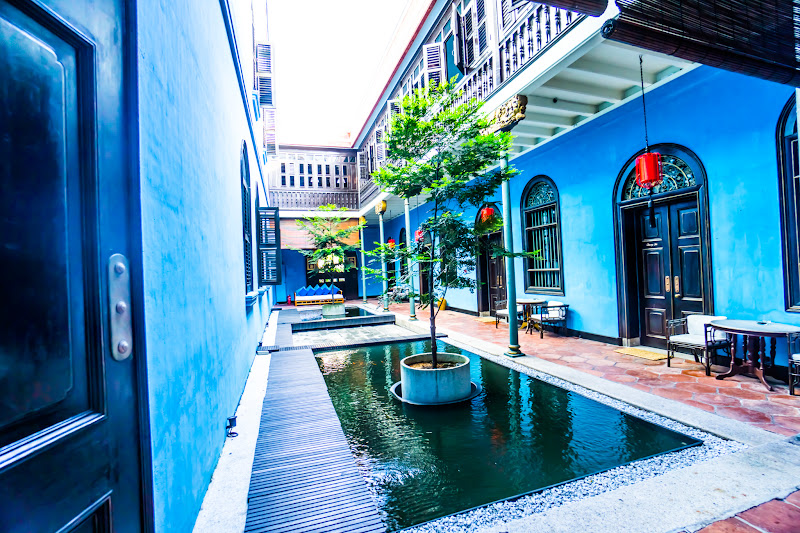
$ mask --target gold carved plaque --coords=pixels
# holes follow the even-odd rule
[[[523,95],[515,95],[496,109],[489,117],[490,125],[481,133],[490,134],[499,131],[510,131],[514,126],[525,118],[525,113],[528,100],[527,96]]]

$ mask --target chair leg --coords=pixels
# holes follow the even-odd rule
[[[671,367],[671,359],[673,351],[673,350],[672,346],[668,343],[667,356],[667,367]]]
[[[544,329],[544,322],[540,323],[540,339],[543,339]]]
[[[705,359],[705,370],[706,376],[710,376],[711,375],[710,368],[710,363],[711,353],[709,349],[705,347],[704,351]]]

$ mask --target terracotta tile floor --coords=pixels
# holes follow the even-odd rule
[[[520,331],[521,350],[525,353],[654,394],[675,400],[723,416],[748,423],[757,427],[786,436],[800,434],[800,396],[788,396],[788,385],[781,382],[769,380],[775,391],[769,392],[753,377],[737,376],[717,381],[713,375],[727,370],[723,367],[712,367],[712,376],[706,377],[702,364],[682,359],[672,359],[670,368],[666,366],[666,360],[654,361],[617,353],[618,346],[590,340],[560,336],[546,330],[543,340],[538,334],[528,335]],[[444,310],[437,317],[437,326],[445,330],[453,330],[505,348],[508,343],[508,326],[503,323],[496,329],[494,322],[479,321],[477,317],[458,312]],[[408,304],[392,304],[389,309],[397,314],[409,316]],[[418,319],[427,321],[430,313],[426,310],[418,310]],[[371,304],[376,305],[378,300],[370,300]]]
[[[774,499],[740,513],[733,517],[712,524],[702,529],[699,533],[800,533],[800,491],[791,494],[784,499]]]

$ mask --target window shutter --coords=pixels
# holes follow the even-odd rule
[[[273,106],[274,104],[273,94],[272,75],[265,75],[259,74],[258,77],[259,104],[262,106]]]
[[[358,154],[358,176],[360,180],[366,180],[368,176],[367,165],[367,157],[365,151],[360,151]]]
[[[460,71],[466,73],[465,66],[464,36],[463,21],[462,17],[457,11],[454,4],[451,16],[451,23],[454,34],[454,44],[453,51],[455,64]]]
[[[251,208],[251,199],[249,183],[249,172],[242,177],[242,205],[243,227],[244,268],[246,293],[253,292],[253,274],[252,251],[252,244],[251,233],[252,229]]]
[[[464,60],[465,65],[469,67],[473,65],[476,55],[475,51],[476,45],[476,35],[475,28],[477,24],[477,18],[475,14],[474,6],[466,10],[463,17],[464,49],[465,53]]]
[[[262,43],[256,45],[256,69],[258,73],[268,74],[272,74],[272,63],[271,44]]]
[[[488,45],[486,23],[485,0],[476,0],[475,19],[477,31],[475,37],[476,58],[486,50]]]
[[[423,53],[428,87],[442,83],[443,73],[443,44],[441,42],[424,45]]]
[[[259,286],[268,285],[279,285],[282,281],[282,269],[280,243],[280,228],[279,209],[275,207],[258,207],[258,236],[257,240],[258,256]]]

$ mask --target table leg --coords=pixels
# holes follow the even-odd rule
[[[731,334],[730,349],[731,358],[729,371],[723,374],[716,375],[716,380],[721,380],[730,377],[734,376],[740,373],[740,367],[736,363],[736,356],[738,336],[735,334]],[[745,346],[746,348],[746,341],[745,339]],[[746,339],[748,337],[744,336]],[[746,358],[746,351],[745,356]]]
[[[773,391],[773,387],[765,381],[764,374],[764,361],[766,357],[765,349],[766,345],[764,337],[755,337],[753,344],[753,352],[752,356],[753,372],[760,381],[769,391]]]

